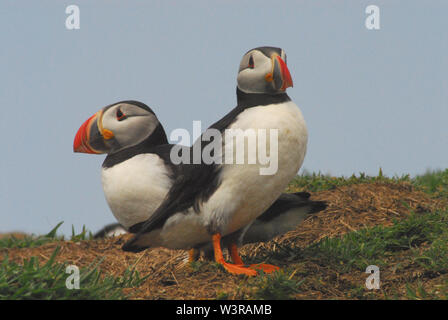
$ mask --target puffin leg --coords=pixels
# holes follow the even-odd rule
[[[193,248],[189,250],[189,260],[188,258],[189,263],[191,263],[197,261],[199,258],[200,251],[198,249],[194,248]]]
[[[221,247],[221,236],[218,232],[212,236],[212,237],[215,259],[215,261],[223,266],[229,273],[236,274],[243,274],[249,276],[255,276],[258,274],[255,270],[244,267],[229,263],[227,263],[224,259]]]
[[[238,248],[236,244],[236,243],[233,242],[228,245],[228,250],[231,256],[231,258],[234,264],[237,265],[244,265],[244,264],[238,252]]]

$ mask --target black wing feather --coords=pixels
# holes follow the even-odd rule
[[[220,174],[221,166],[216,164],[206,164],[202,162],[202,158],[200,164],[192,164],[192,152],[190,152],[190,164],[182,164],[177,165],[175,170],[176,174],[173,184],[167,195],[162,203],[151,216],[148,220],[136,226],[136,229],[139,229],[138,234],[123,246],[123,250],[137,252],[145,249],[135,245],[135,242],[141,234],[148,233],[155,229],[162,227],[166,220],[175,213],[184,211],[192,207],[198,211],[200,203],[207,200],[220,185]],[[222,132],[226,128],[231,124],[245,108],[237,106],[219,121],[213,124],[210,128],[216,129]],[[202,134],[195,143],[201,143],[201,151],[210,141],[202,141]]]

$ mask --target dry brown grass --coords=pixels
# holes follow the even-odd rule
[[[275,242],[281,244],[292,244],[303,247],[327,237],[339,236],[349,232],[377,225],[390,226],[394,219],[401,219],[407,217],[410,211],[421,212],[429,212],[437,208],[443,208],[446,204],[446,200],[432,199],[425,193],[416,190],[408,183],[373,183],[344,186],[331,190],[313,193],[312,199],[327,201],[328,205],[327,209],[311,216],[293,231],[277,238]],[[264,244],[252,245],[248,251],[255,255],[257,254],[257,248],[267,248],[274,250],[272,241]]]
[[[213,299],[223,294],[230,299],[245,298],[248,291],[248,279],[229,275],[212,263],[203,263],[197,268],[192,268],[186,261],[188,254],[184,251],[176,251],[160,248],[136,254],[124,252],[120,248],[130,236],[126,235],[112,239],[83,241],[77,243],[70,241],[61,241],[49,243],[35,248],[22,248],[0,249],[0,258],[7,252],[10,259],[19,262],[32,256],[38,256],[41,262],[47,261],[56,247],[62,247],[56,260],[80,266],[87,266],[101,258],[105,258],[100,267],[103,272],[114,275],[121,275],[128,267],[133,266],[143,275],[149,274],[147,281],[138,289],[124,289],[135,299]],[[410,184],[403,183],[397,184],[373,183],[340,187],[332,190],[313,193],[312,199],[327,201],[329,205],[326,210],[310,217],[294,230],[267,243],[248,245],[241,249],[242,258],[252,262],[257,261],[267,253],[275,253],[279,244],[293,246],[305,247],[325,237],[333,237],[365,227],[380,225],[391,225],[394,219],[401,219],[407,216],[411,210],[422,212],[430,211],[447,205],[440,200],[431,199],[428,195],[412,188]],[[363,273],[352,275],[340,274],[311,261],[295,261],[296,273],[306,276],[315,277],[315,281],[307,281],[296,298],[317,299],[342,298],[346,297],[344,290],[356,283],[362,284],[367,276]],[[409,270],[409,275],[394,274],[393,270],[385,270],[384,279],[412,277],[412,273],[419,270]],[[288,261],[274,261],[282,267],[288,267],[292,263]]]

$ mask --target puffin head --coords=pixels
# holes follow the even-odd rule
[[[105,107],[96,113],[81,125],[75,137],[73,146],[74,152],[88,153],[93,154],[112,154],[116,152],[139,144],[145,141],[158,131],[155,144],[163,144],[168,143],[165,133],[155,114],[149,107],[142,103],[137,101],[122,101]]]
[[[284,93],[288,87],[293,87],[293,82],[286,63],[286,55],[283,49],[272,47],[258,47],[247,52],[243,57],[240,64],[237,80],[238,88],[245,93],[266,94],[277,94]]]

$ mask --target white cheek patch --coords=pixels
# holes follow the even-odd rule
[[[265,79],[267,73],[271,72],[271,62],[265,62],[261,65],[257,66],[253,69],[246,69],[240,72],[237,78],[238,88],[243,91],[247,93],[262,93],[266,92],[266,85],[268,84]]]
[[[157,120],[154,116],[150,115],[146,116],[132,116],[122,121],[118,122],[115,129],[112,129],[115,135],[115,138],[120,145],[120,146],[125,147],[136,145],[143,141],[150,136],[158,124]]]
[[[127,117],[120,121],[115,116],[115,112],[111,112],[105,113],[102,120],[103,124],[103,128],[112,131],[116,143],[119,147],[119,149],[136,145],[143,141],[151,135],[159,123],[156,117],[152,114],[137,115],[127,114],[123,112]]]
[[[268,82],[267,82],[265,77],[267,74],[272,72],[272,63],[271,59],[259,52],[255,51],[254,52],[248,53],[243,59],[240,66],[240,71],[237,78],[238,88],[244,92],[249,93],[265,93],[267,90],[267,86],[272,85]],[[252,54],[254,61],[254,69],[247,68],[249,59]]]

